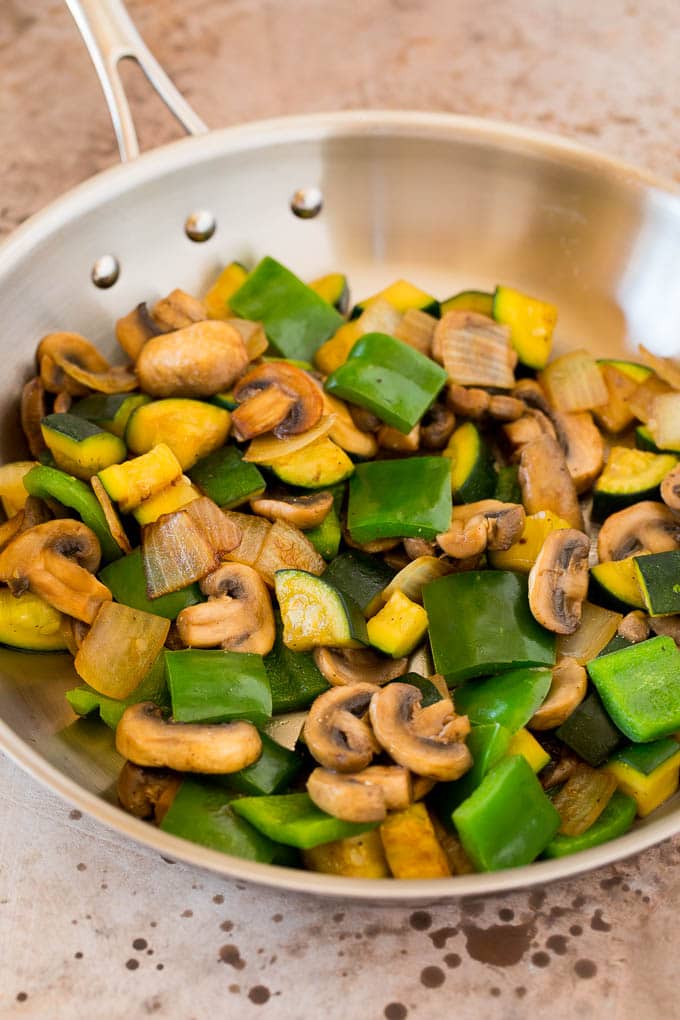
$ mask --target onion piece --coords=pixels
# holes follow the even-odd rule
[[[241,538],[240,530],[233,520],[228,519],[224,512],[209,497],[200,497],[185,505],[184,512],[202,528],[215,552],[221,559],[239,545]]]
[[[411,561],[397,573],[381,594],[381,597],[386,603],[395,592],[400,592],[414,602],[421,604],[423,600],[422,593],[424,585],[435,579],[451,572],[449,566],[443,560],[433,556],[423,555]]]
[[[202,523],[191,517],[186,508],[163,516],[144,527],[142,534],[142,556],[148,597],[152,599],[164,594],[179,590],[218,568],[220,559]]]
[[[272,526],[270,522],[260,517],[235,511],[222,511],[225,517],[237,527],[240,533],[240,542],[225,556],[225,560],[241,563],[253,567],[259,556],[267,536]]]
[[[584,665],[597,656],[615,635],[623,616],[619,613],[614,612],[585,601],[582,605],[581,622],[576,631],[569,635],[559,635],[557,639],[556,653],[558,662],[562,657],[569,657],[575,659],[580,665]]]
[[[94,391],[110,394],[129,392],[138,388],[138,381],[136,376],[129,366],[109,366],[107,370],[97,371],[89,371],[70,359],[67,354],[55,350],[50,354],[54,362],[69,378]]]
[[[429,356],[437,321],[433,316],[419,309],[409,309],[405,313],[392,335],[406,343],[424,355]]]
[[[318,439],[327,435],[335,423],[335,415],[324,415],[316,425],[304,432],[282,440],[270,435],[259,436],[252,440],[243,458],[247,462],[267,465],[282,457],[288,456],[306,447]]]
[[[268,347],[268,341],[262,323],[244,319],[236,318],[229,318],[225,321],[239,332],[244,342],[248,355],[249,361],[252,361],[264,354]]]
[[[398,327],[402,319],[402,313],[385,298],[377,298],[368,305],[356,321],[359,326],[359,335],[364,335],[371,332],[382,332],[394,336],[394,332]]]
[[[561,818],[560,833],[569,836],[577,836],[588,830],[602,813],[616,790],[617,784],[615,777],[606,771],[593,769],[586,765],[581,765],[552,800]]]
[[[670,385],[674,390],[680,390],[680,364],[676,359],[668,357],[660,357],[655,355],[644,346],[640,344],[638,348],[644,360],[656,373],[659,377]]]
[[[117,603],[104,602],[101,607],[90,629],[81,644],[75,658],[75,668],[83,680],[101,694],[114,699],[124,699],[132,693],[148,672],[162,649],[170,626],[170,620]]]
[[[90,483],[95,496],[101,507],[113,539],[125,554],[132,552],[132,547],[122,525],[119,517],[107,493],[97,475],[92,475],[90,479]]]
[[[655,396],[652,406],[652,414],[647,423],[656,444],[661,450],[675,450],[680,449],[680,392],[671,392]]]
[[[549,401],[557,410],[567,412],[592,410],[606,404],[608,399],[608,390],[596,360],[586,350],[576,350],[555,359],[539,374],[539,380],[546,391]]]
[[[303,532],[295,526],[283,521],[276,521],[266,536],[259,555],[253,566],[262,576],[266,583],[273,587],[275,571],[285,569],[300,569],[319,577],[327,565]]]
[[[487,386],[509,389],[514,385],[514,369],[517,357],[510,343],[510,330],[477,313],[454,310],[445,314],[436,326],[432,343],[432,354],[443,366],[452,382],[460,385]]]
[[[672,389],[669,384],[655,375],[651,375],[636,387],[632,394],[628,398],[628,406],[633,415],[645,424],[654,416],[654,405],[658,396],[672,393]]]

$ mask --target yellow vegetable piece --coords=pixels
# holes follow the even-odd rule
[[[328,375],[344,364],[352,348],[363,333],[360,318],[341,326],[332,337],[320,346],[314,355],[314,363],[321,372]]]
[[[536,774],[550,762],[550,756],[530,732],[525,728],[520,728],[513,736],[506,752],[508,756],[517,755],[522,755]]]
[[[402,313],[413,308],[429,311],[438,307],[438,303],[432,295],[404,279],[399,279],[376,294],[362,301],[358,305],[363,312],[382,299],[387,301],[398,311]]]
[[[99,478],[109,497],[119,503],[121,512],[127,513],[144,501],[156,495],[181,477],[182,467],[171,449],[164,443],[159,443],[147,453],[131,459],[121,464],[112,465],[99,472]]]
[[[580,665],[585,665],[592,659],[596,657],[615,635],[623,617],[621,613],[617,613],[585,601],[582,605],[581,621],[576,631],[570,635],[557,635],[557,661],[564,657],[574,658]]]
[[[631,607],[645,609],[645,603],[638,583],[634,560],[633,556],[617,561],[611,561],[598,564],[591,568],[591,575],[610,595]]]
[[[133,510],[133,515],[140,525],[145,525],[157,520],[161,516],[178,510],[195,500],[200,498],[201,494],[188,477],[181,475],[177,480],[165,488],[146,499]]]
[[[423,639],[428,627],[428,618],[425,609],[411,600],[400,591],[395,591],[381,610],[367,622],[367,627],[370,644],[395,658],[409,654]]]
[[[139,684],[148,672],[162,649],[170,627],[170,620],[114,602],[104,602],[79,649],[74,662],[76,671],[83,680],[101,694],[116,699],[126,698]]]
[[[305,851],[303,855],[305,866],[310,870],[322,873],[367,878],[381,878],[390,876],[381,838],[377,829],[364,833],[318,846]]]
[[[416,803],[403,811],[391,813],[378,829],[390,871],[395,878],[408,879],[417,879],[447,877],[452,873],[445,853],[435,833],[433,824],[423,803]]]
[[[510,327],[511,333],[511,342],[521,361],[532,368],[541,369],[547,364],[551,351],[553,330],[557,319],[557,308],[552,304],[529,296],[510,287],[498,286],[493,301],[493,316],[495,320]]]
[[[126,431],[126,441],[129,448],[135,454],[147,453],[156,445],[163,443],[170,447],[185,471],[194,465],[198,460],[222,446],[229,433],[231,417],[228,411],[204,401],[182,398],[169,398],[150,402],[138,408],[131,416]]]
[[[230,297],[243,285],[249,273],[239,262],[232,262],[224,268],[203,299],[206,307],[209,319],[226,320],[234,315],[227,304]]]
[[[520,539],[506,550],[494,550],[488,552],[490,566],[496,569],[511,570],[524,573],[529,573],[535,562],[546,538],[550,532],[571,527],[569,523],[550,510],[544,510],[526,517],[524,530]]]
[[[330,439],[336,443],[342,449],[357,456],[368,459],[375,457],[378,450],[378,444],[375,435],[358,430],[345,403],[323,390],[324,414],[334,416],[333,423],[328,434]]]
[[[284,457],[278,457],[269,465],[274,473],[285,483],[306,488],[321,488],[335,484],[349,477],[354,472],[354,464],[344,450],[326,436]]]
[[[61,613],[35,594],[28,592],[18,597],[13,596],[8,589],[0,589],[0,643],[25,650],[46,651],[64,650],[66,647],[61,628],[63,617]]]
[[[625,763],[613,761],[604,765],[602,769],[614,776],[621,791],[635,799],[639,817],[645,817],[674,794],[678,788],[680,768],[680,750],[649,774],[645,775]]]
[[[0,498],[3,508],[8,519],[18,513],[24,506],[28,497],[28,493],[23,484],[23,477],[38,463],[35,461],[18,461],[0,465]]]

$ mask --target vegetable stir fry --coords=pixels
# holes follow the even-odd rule
[[[268,256],[251,270],[228,264],[202,300],[179,289],[118,319],[114,330],[129,364],[114,367],[79,333],[53,332],[37,344],[37,375],[22,389],[21,420],[31,458],[0,467],[0,494],[7,519],[0,527],[0,642],[21,650],[71,652],[80,683],[66,695],[77,716],[99,715],[124,760],[117,792],[124,809],[185,838],[239,857],[335,874],[384,878],[428,878],[518,866],[583,850],[618,836],[676,792],[680,765],[680,368],[643,350],[643,363],[595,359],[581,349],[550,358],[557,309],[509,287],[462,292],[442,302],[404,279],[350,307],[347,280],[338,272],[307,284]]]

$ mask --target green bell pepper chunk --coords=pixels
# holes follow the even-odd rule
[[[306,792],[262,797],[243,798],[233,802],[233,810],[261,832],[278,842],[303,849],[308,849],[322,844],[362,833],[375,828],[378,822],[364,824],[345,822],[327,814],[317,807]]]
[[[349,483],[349,497],[347,523],[352,539],[361,544],[386,537],[417,537],[432,539],[449,528],[452,510],[449,462],[444,457],[412,457],[408,459],[375,461],[358,464]]]
[[[530,611],[528,600],[528,577],[509,571],[483,570],[447,575],[424,586],[424,606],[428,615],[430,640],[436,669],[452,686],[472,677],[479,677],[522,666],[552,666],[555,661],[555,636],[537,623]]]
[[[555,835],[561,823],[559,814],[543,790],[531,767],[523,756],[512,756],[504,758],[491,769],[471,795],[453,813],[453,821],[464,849],[478,871],[490,871],[529,864],[543,851]]]
[[[445,384],[448,376],[441,366],[402,341],[383,333],[369,333],[362,336],[354,345],[345,363],[330,374],[325,383],[326,391],[368,409],[388,425],[407,434],[420,420]]]
[[[311,361],[318,347],[335,333],[345,321],[338,312],[290,271],[269,256],[262,259],[243,284],[229,299],[229,305],[237,316],[262,323],[269,341],[277,351],[287,359]]]
[[[593,767],[599,767],[608,759],[614,750],[624,742],[625,737],[608,716],[596,691],[592,690],[581,703],[555,732],[557,737]]]
[[[165,666],[174,719],[179,722],[219,722],[246,719],[261,727],[272,715],[272,694],[262,657],[257,654],[197,649],[186,649],[177,651],[165,651]]]
[[[192,482],[209,498],[223,509],[234,508],[261,494],[266,488],[265,480],[255,464],[244,462],[240,452],[235,446],[223,446],[198,461],[187,473]]]
[[[652,616],[672,615],[680,612],[680,585],[677,581],[680,577],[680,548],[667,551],[634,557],[635,572],[647,612]]]
[[[671,738],[664,738],[650,743],[642,744],[632,744],[617,751],[611,756],[610,761],[620,762],[629,766],[644,775],[649,775],[673,756],[677,755],[680,750],[680,746],[677,741]]]
[[[313,652],[294,652],[283,644],[283,626],[280,614],[275,612],[276,636],[272,651],[265,656],[263,661],[270,685],[272,698],[272,714],[277,715],[307,708],[317,696],[329,689],[329,684],[314,662]]]
[[[196,582],[178,591],[163,595],[152,600],[148,598],[146,591],[146,580],[142,562],[141,549],[137,548],[131,553],[109,564],[99,572],[99,579],[108,587],[116,601],[138,610],[148,612],[167,619],[174,620],[182,609],[205,600]]]
[[[460,779],[450,782],[441,782],[436,785],[430,796],[429,801],[443,824],[449,829],[453,828],[452,815],[455,809],[473,793],[489,770],[506,755],[511,738],[510,730],[496,723],[489,723],[472,727],[466,741],[467,746],[473,758],[473,765]]]
[[[235,856],[264,863],[294,866],[298,858],[287,849],[269,839],[233,810],[235,795],[215,785],[185,778],[159,827],[164,831],[210,848]]]
[[[103,511],[90,486],[84,481],[56,468],[43,465],[36,465],[23,477],[23,484],[29,494],[41,499],[54,499],[75,511],[81,519],[96,535],[100,543],[103,560],[108,561],[117,559],[123,555],[123,551],[112,536]]]
[[[93,422],[102,428],[123,439],[129,418],[137,408],[151,401],[151,397],[141,393],[131,393],[109,394],[96,393],[82,399],[71,407],[71,414]]]
[[[126,708],[133,704],[150,701],[163,708],[169,707],[170,701],[165,675],[164,653],[161,652],[147,674],[135,690],[124,699],[118,700],[103,695],[85,684],[66,692],[66,697],[75,713],[84,717],[98,711],[101,719],[106,725],[115,730]]]
[[[439,690],[431,680],[422,676],[415,672],[409,672],[393,680],[388,682],[387,687],[391,683],[399,683],[408,684],[417,688],[421,693],[421,708],[425,708],[443,699]]]
[[[265,733],[261,732],[262,752],[257,761],[241,770],[224,776],[223,780],[226,786],[235,791],[245,795],[255,796],[276,794],[286,790],[298,774],[306,761],[306,756],[299,751],[283,747]]]
[[[542,852],[544,858],[558,858],[594,847],[625,834],[632,826],[636,813],[636,803],[633,798],[618,790],[614,793],[606,807],[596,821],[583,833],[577,836],[555,835]]]
[[[345,595],[351,598],[359,607],[365,616],[369,616],[381,606],[380,594],[395,576],[395,571],[380,558],[358,550],[349,549],[336,556],[323,573],[322,577]]]
[[[680,651],[671,637],[658,636],[593,660],[587,664],[587,670],[596,687],[606,709],[615,724],[631,741],[643,743],[667,736],[680,729]]]
[[[455,702],[457,712],[468,716],[473,727],[496,722],[513,734],[525,726],[544,701],[550,689],[553,672],[548,668],[528,668],[524,667],[482,679],[470,681],[456,689]]]
[[[494,494],[493,498],[502,502],[522,504],[522,499],[521,488],[519,482],[519,469],[517,465],[501,466],[497,474]]]
[[[306,536],[312,543],[319,554],[327,561],[331,561],[337,556],[342,537],[340,514],[345,494],[345,483],[341,483],[329,488],[333,495],[333,505],[321,524],[305,532]]]

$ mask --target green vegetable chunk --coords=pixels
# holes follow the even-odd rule
[[[302,768],[306,757],[298,751],[288,749],[277,743],[265,733],[261,733],[262,751],[260,758],[254,763],[239,771],[225,776],[224,781],[232,789],[242,794],[255,796],[279,793],[287,789]]]
[[[647,612],[653,616],[668,615],[680,613],[680,549],[634,557],[635,571]]]
[[[349,549],[341,553],[331,562],[322,575],[324,579],[355,602],[366,616],[372,615],[381,605],[380,595],[395,575],[395,571],[380,558],[358,550]]]
[[[312,543],[319,554],[327,561],[331,561],[337,556],[342,537],[341,522],[339,516],[344,498],[345,484],[341,483],[332,487],[333,505],[321,524],[306,531],[306,536]]]
[[[455,699],[456,711],[468,715],[473,726],[495,723],[502,725],[512,734],[524,727],[544,701],[551,687],[552,671],[548,668],[529,668],[523,667],[479,680],[471,680],[456,690]]]
[[[430,679],[426,678],[415,672],[409,672],[388,683],[396,683],[409,684],[417,688],[421,693],[421,708],[425,708],[437,702],[442,700],[442,694],[436,686]]]
[[[587,665],[588,672],[595,685],[609,715],[621,731],[633,742],[647,742],[666,736],[680,729],[680,652],[671,637],[659,636],[595,659]]]
[[[160,826],[164,831],[202,845],[234,856],[269,864],[294,865],[297,858],[283,847],[274,843],[233,810],[235,795],[217,786],[185,778]]]
[[[150,600],[146,593],[146,580],[142,562],[141,549],[137,548],[131,553],[111,563],[100,571],[99,578],[109,589],[116,601],[136,609],[174,620],[183,608],[205,601],[197,582],[177,591]]]
[[[112,536],[103,511],[90,486],[85,482],[54,467],[39,465],[30,470],[23,478],[23,484],[29,494],[41,499],[54,499],[75,511],[86,525],[94,531],[100,543],[104,560],[108,561],[117,559],[123,554],[121,549]]]
[[[598,767],[606,761],[614,750],[624,742],[624,736],[608,716],[596,691],[594,689],[555,732],[558,738],[593,767]]]
[[[218,650],[187,649],[165,652],[165,664],[174,720],[181,722],[218,722],[246,719],[261,727],[272,715],[272,695],[262,657],[251,653],[241,653]]]
[[[508,465],[500,468],[496,480],[496,486],[493,498],[502,502],[522,504],[522,500],[521,489],[518,476],[519,472],[517,465]]]
[[[453,821],[464,848],[478,871],[489,871],[529,864],[543,851],[555,835],[560,825],[560,816],[543,790],[531,767],[523,756],[511,756],[503,759],[490,770],[475,790],[453,813]]]
[[[508,571],[486,570],[447,575],[424,586],[424,605],[428,615],[430,640],[437,672],[445,676],[450,687],[470,678],[489,675],[520,666],[552,666],[555,661],[555,636],[538,624],[530,612],[528,601],[528,580],[526,576]]]
[[[344,321],[341,315],[322,298],[291,272],[271,257],[265,257],[249,275],[245,282],[229,299],[229,305],[237,316],[254,321],[262,322],[269,341],[281,355],[287,358],[310,361],[318,347],[338,330]]]
[[[233,810],[261,832],[278,842],[303,849],[308,849],[329,842],[366,832],[376,827],[377,823],[360,824],[342,821],[327,814],[317,807],[306,793],[244,798],[232,802]]]
[[[86,684],[77,687],[66,692],[66,697],[74,712],[82,717],[98,712],[101,719],[106,725],[115,730],[126,708],[134,704],[150,701],[163,708],[169,708],[170,700],[165,675],[164,653],[161,652],[147,674],[135,690],[123,700],[114,699],[101,694]]]
[[[472,727],[466,742],[473,759],[473,764],[470,770],[459,779],[452,782],[441,782],[436,785],[429,799],[432,806],[443,823],[449,830],[453,827],[452,812],[469,797],[479,785],[486,774],[506,754],[512,736],[508,729],[494,722]],[[455,705],[458,711],[458,698]]]
[[[446,382],[446,373],[439,365],[404,342],[383,333],[368,333],[361,337],[354,345],[345,363],[331,373],[325,384],[326,391],[371,411],[390,426],[407,434],[422,417]]]
[[[347,522],[352,538],[360,544],[387,537],[417,537],[432,539],[449,528],[452,509],[449,464],[443,457],[412,457],[401,460],[384,460],[358,464],[349,484],[349,498]]]
[[[270,684],[272,697],[272,711],[274,715],[301,710],[308,707],[317,696],[329,688],[327,681],[314,662],[313,652],[294,652],[283,644],[283,626],[280,615],[276,612],[276,638],[272,650],[263,660]]]
[[[642,744],[632,744],[617,751],[611,756],[610,761],[624,763],[644,775],[649,775],[668,760],[678,754],[680,747],[677,741],[671,738],[664,738],[650,743]]]
[[[256,465],[243,461],[241,452],[235,446],[224,446],[198,461],[187,473],[190,478],[201,491],[223,509],[234,508],[263,493],[265,488],[265,480]]]
[[[97,393],[84,398],[79,401],[71,407],[71,414],[91,421],[122,439],[124,436],[128,421],[132,413],[141,405],[150,402],[151,398],[145,394],[136,393],[103,394]]]
[[[617,790],[598,819],[583,833],[577,836],[555,835],[545,848],[542,856],[548,858],[557,858],[589,849],[616,838],[626,833],[632,825],[636,814],[636,804],[633,798]]]

